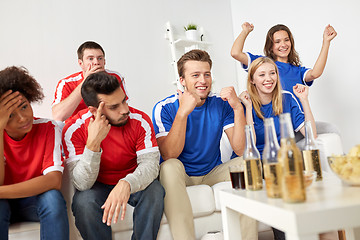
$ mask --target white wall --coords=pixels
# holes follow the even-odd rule
[[[77,63],[76,50],[81,43],[88,40],[94,40],[102,45],[106,53],[107,68],[120,72],[126,77],[127,86],[131,99],[130,105],[142,109],[150,115],[155,102],[174,92],[175,88],[171,83],[174,79],[171,64],[171,57],[168,41],[164,38],[166,21],[170,21],[178,35],[183,35],[182,27],[191,21],[205,28],[206,40],[213,43],[209,50],[214,62],[213,73],[216,80],[214,88],[217,92],[224,86],[237,84],[236,79],[240,80],[240,85],[245,82],[245,73],[241,70],[236,74],[236,64],[229,54],[234,38],[241,32],[241,24],[245,21],[253,22],[255,26],[245,45],[246,50],[262,54],[266,31],[274,24],[283,23],[289,26],[295,36],[296,48],[305,66],[313,66],[321,46],[323,30],[326,24],[331,23],[339,33],[331,45],[327,66],[321,78],[317,80],[311,88],[311,103],[317,120],[333,122],[340,128],[346,152],[355,143],[360,143],[359,110],[359,79],[357,58],[353,57],[345,63],[348,56],[360,56],[357,44],[360,34],[357,28],[360,18],[358,14],[360,4],[353,0],[335,1],[315,1],[305,0],[300,4],[287,1],[189,0],[136,0],[132,1],[116,0],[95,1],[91,0],[62,1],[50,0],[0,0],[0,27],[1,31],[0,58],[0,70],[10,65],[22,65],[28,68],[30,72],[43,86],[46,97],[40,106],[34,105],[35,115],[43,117],[51,117],[50,106],[57,81],[80,69]]]
[[[150,115],[153,107],[156,102],[175,92],[175,87],[171,82],[175,81],[173,70],[170,64],[171,58],[169,43],[164,37],[166,28],[165,23],[170,21],[178,35],[184,35],[183,26],[190,22],[196,23],[204,28],[206,40],[213,43],[209,51],[214,63],[213,72],[217,80],[214,87],[216,91],[227,85],[234,85],[236,81],[236,67],[229,53],[233,38],[232,32],[230,0],[223,1],[211,0],[185,0],[181,1],[171,0],[136,0],[132,1],[122,0],[107,0],[103,1],[85,0],[64,0],[60,1],[52,0],[0,0],[0,27],[1,31],[0,58],[0,70],[10,65],[22,65],[28,68],[30,72],[40,83],[44,89],[46,97],[40,106],[34,105],[35,115],[43,117],[51,117],[51,105],[56,84],[60,79],[80,70],[77,61],[76,50],[81,43],[88,40],[93,40],[99,43],[104,48],[106,55],[106,68],[120,72],[125,76],[127,88],[131,98],[130,105],[143,110]]]
[[[310,99],[313,112],[316,120],[330,122],[336,124],[341,132],[345,153],[356,144],[360,144],[359,107],[360,99],[359,88],[360,84],[359,63],[360,50],[359,45],[360,33],[357,28],[360,21],[360,2],[351,0],[338,1],[334,0],[303,0],[301,3],[287,0],[273,1],[260,0],[256,1],[246,1],[231,0],[234,32],[234,39],[241,31],[241,24],[246,21],[254,23],[254,30],[250,33],[243,50],[262,55],[267,31],[274,25],[280,23],[287,25],[294,35],[296,49],[304,66],[312,67],[315,62],[320,51],[323,31],[327,24],[332,24],[339,35],[331,43],[327,65],[322,76],[316,80],[310,90]],[[241,69],[240,64],[237,64],[239,82],[240,88],[245,89],[246,73]]]

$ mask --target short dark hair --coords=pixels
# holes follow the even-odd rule
[[[186,62],[191,60],[196,61],[208,62],[210,66],[210,70],[212,66],[212,61],[209,55],[206,51],[195,49],[196,50],[192,50],[186,53],[179,59],[177,63],[178,73],[180,77],[184,77],[184,73],[185,69],[184,66]]]
[[[10,66],[1,71],[0,72],[0,96],[2,96],[6,91],[11,90],[14,92],[18,91],[30,102],[40,102],[44,97],[40,84],[29,74],[27,68],[23,67]]]
[[[103,49],[98,43],[91,41],[87,41],[80,45],[77,51],[78,59],[83,60],[83,57],[85,49],[100,49],[103,53],[104,57],[105,55],[105,53]]]
[[[87,106],[92,106],[98,108],[99,104],[98,94],[104,94],[108,95],[112,93],[120,87],[120,84],[117,78],[105,72],[98,72],[90,75],[84,80],[81,90],[81,94],[84,101]]]

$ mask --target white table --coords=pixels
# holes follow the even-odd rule
[[[285,232],[287,240],[317,240],[320,233],[342,229],[345,229],[347,240],[351,240],[360,239],[360,230],[355,228],[360,227],[360,187],[352,187],[343,185],[339,179],[332,175],[328,174],[324,174],[324,179],[320,182],[316,182],[306,190],[307,198],[306,202],[293,204],[285,203],[280,199],[271,199],[266,196],[266,190],[255,191],[237,190],[229,189],[220,191],[220,196],[224,234],[225,240],[241,239],[240,224],[238,213],[242,213]]]

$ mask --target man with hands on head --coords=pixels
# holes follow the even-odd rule
[[[86,77],[93,73],[97,72],[104,71],[111,75],[116,77],[121,84],[121,86],[127,96],[124,79],[119,73],[105,69],[105,53],[102,47],[98,43],[91,41],[87,41],[80,45],[77,51],[78,59],[78,63],[82,70],[82,71],[73,74],[59,81],[55,91],[54,99],[52,105],[52,114],[55,121],[64,121],[81,110],[87,108],[81,96],[81,86]]]
[[[231,180],[228,168],[231,165],[240,164],[242,157],[236,158],[225,163],[221,163],[220,146],[220,140],[224,130],[229,140],[233,149],[238,155],[242,155],[245,143],[245,134],[244,130],[245,122],[244,110],[232,86],[222,89],[219,95],[210,92],[212,83],[211,70],[212,62],[208,53],[201,50],[193,50],[184,54],[177,63],[181,83],[185,90],[172,95],[157,103],[153,110],[153,123],[162,158],[160,168],[160,181],[166,192],[164,203],[164,209],[174,240],[180,240],[195,239],[194,223],[191,204],[186,191],[186,186],[206,184],[211,186],[219,182]],[[241,214],[241,227],[243,239],[257,239],[257,230],[256,221]]]
[[[159,168],[159,152],[150,118],[143,112],[128,106],[126,100],[126,96],[118,81],[115,77],[104,72],[92,73],[84,82],[81,91],[82,96],[88,108],[83,110],[67,121],[63,131],[63,141],[65,156],[71,179],[76,189],[73,199],[72,209],[75,217],[75,223],[84,239],[111,239],[112,235],[110,224],[117,222],[119,217],[124,220],[127,203],[135,207],[133,218],[133,239],[156,239],[163,211],[164,190],[157,179]]]

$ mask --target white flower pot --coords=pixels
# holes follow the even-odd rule
[[[185,35],[188,40],[197,41],[199,41],[198,31],[196,30],[187,30],[186,32],[185,30]]]

